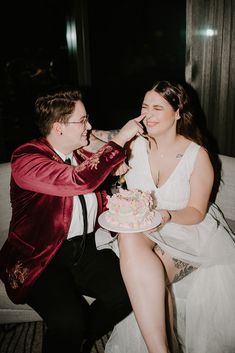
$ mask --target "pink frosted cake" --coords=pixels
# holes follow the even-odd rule
[[[133,230],[141,228],[141,227],[151,225],[155,214],[153,207],[153,200],[150,192],[143,192],[136,189],[134,190],[126,190],[121,188],[118,193],[108,197],[108,202],[107,204],[108,212],[106,212],[105,217],[106,221],[110,224],[127,229],[133,229]]]

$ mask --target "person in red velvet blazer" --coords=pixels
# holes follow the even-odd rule
[[[9,298],[15,303],[27,303],[38,312],[45,322],[47,328],[42,352],[89,352],[94,341],[110,330],[132,310],[126,290],[121,277],[118,259],[111,250],[96,251],[94,232],[98,226],[97,217],[105,209],[106,199],[106,192],[100,188],[107,177],[125,158],[124,144],[136,135],[143,132],[140,122],[142,117],[128,121],[116,136],[94,153],[84,149],[88,144],[88,137],[91,126],[79,91],[64,91],[38,98],[35,105],[38,118],[38,125],[43,137],[31,141],[17,148],[13,153],[11,161],[12,170],[10,190],[12,207],[12,215],[8,238],[0,251],[0,276],[5,284]],[[82,295],[94,297],[95,301],[89,306]],[[71,165],[66,164],[69,157]],[[77,195],[83,195],[83,201]]]

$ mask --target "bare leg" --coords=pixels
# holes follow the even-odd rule
[[[119,234],[120,263],[122,275],[130,298],[137,321],[146,344],[150,353],[169,353],[166,331],[165,316],[165,271],[162,263],[158,256],[152,250],[155,244],[149,239],[141,233],[133,234]]]
[[[180,280],[189,274],[197,268],[178,259],[173,258],[165,252],[156,244],[154,248],[154,251],[162,262],[164,266],[166,272],[167,278],[167,284],[166,291],[167,295],[166,302],[166,316],[167,330],[169,346],[171,351],[175,353],[179,352],[179,348],[177,339],[175,334],[174,327],[174,314],[171,287],[167,286]]]

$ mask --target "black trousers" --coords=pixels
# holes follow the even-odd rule
[[[93,342],[112,329],[115,324],[121,320],[131,312],[131,306],[126,289],[121,276],[118,257],[112,251],[107,249],[97,251],[95,244],[95,238],[94,233],[87,234],[84,250],[77,263],[77,259],[80,249],[81,237],[72,238],[71,240],[66,240],[57,254],[33,286],[28,298],[27,302],[43,319],[47,327],[43,348],[44,353],[59,352],[80,353],[83,340],[88,339]],[[95,300],[90,306],[82,295],[92,296]]]

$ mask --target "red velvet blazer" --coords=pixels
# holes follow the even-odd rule
[[[29,289],[48,264],[59,249],[62,243],[66,239],[71,220],[74,195],[84,194],[95,191],[103,182],[113,169],[117,165],[125,159],[125,155],[123,149],[112,141],[107,143],[97,152],[93,154],[80,150],[74,153],[78,163],[76,167],[65,164],[52,148],[45,137],[32,141],[21,146],[14,151],[11,162],[12,166],[11,187],[12,219],[11,219],[8,238],[0,251],[0,277],[5,284],[8,295],[14,303],[24,303]],[[98,203],[98,215],[104,210],[106,203],[106,191],[96,191]]]

